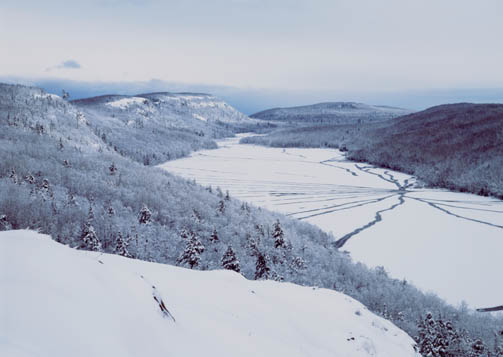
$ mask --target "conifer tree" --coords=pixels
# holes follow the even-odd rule
[[[90,204],[88,212],[88,217],[87,219],[88,223],[92,223],[92,222],[94,219],[94,212],[92,208],[92,204],[91,206]]]
[[[225,204],[224,200],[220,200],[218,206],[218,213],[219,211],[222,215],[225,211]]]
[[[473,353],[468,349],[483,351],[484,347],[479,344],[470,346],[466,346],[460,335],[453,326],[451,322],[445,322],[440,318],[436,322],[431,313],[427,313],[425,319],[420,321],[418,325],[419,334],[416,340],[418,347],[418,352],[424,356],[440,357],[473,356],[479,356]]]
[[[0,231],[4,230],[8,230],[12,229],[12,227],[8,221],[7,218],[7,216],[3,214],[0,214]]]
[[[123,237],[120,231],[118,234],[116,241],[115,250],[115,254],[117,254],[126,257],[131,257],[131,256],[128,250],[129,243],[128,239]]]
[[[80,236],[81,244],[80,248],[93,251],[101,251],[101,244],[98,238],[92,223],[94,219],[94,213],[91,204],[88,213],[88,217],[82,228]]]
[[[184,251],[177,261],[179,263],[184,264],[188,264],[191,269],[199,264],[200,260],[200,255],[205,249],[195,233],[190,231],[190,237],[187,243]]]
[[[180,233],[180,237],[184,240],[188,239],[191,235],[191,231],[190,233],[187,229],[183,228]]]
[[[255,280],[262,279],[268,279],[269,277],[270,268],[267,265],[266,255],[265,257],[261,252],[257,252],[256,270],[255,273]]]
[[[101,244],[98,238],[94,228],[90,222],[88,220],[83,226],[82,231],[80,236],[81,240],[81,248],[84,249],[94,251],[100,251],[101,249]]]
[[[219,239],[216,229],[213,229],[213,231],[210,237],[210,242],[215,243],[219,241]]]
[[[274,223],[273,228],[273,235],[275,248],[283,247],[285,243],[284,237],[284,233],[280,225],[280,221],[278,220]]]
[[[151,222],[151,218],[152,214],[148,207],[144,204],[143,205],[139,213],[138,218],[140,224],[147,224]]]
[[[236,256],[231,246],[228,246],[228,247],[222,258],[221,262],[224,269],[231,270],[232,270],[239,273],[240,271],[240,266],[239,261]]]

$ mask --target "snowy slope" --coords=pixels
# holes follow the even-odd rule
[[[389,322],[371,313],[358,302],[338,292],[269,281],[249,281],[230,271],[201,272],[171,266],[132,260],[116,256],[74,250],[53,241],[47,236],[30,231],[0,231],[0,287],[0,355],[16,357],[25,356],[306,356],[416,356],[411,338]],[[162,299],[176,320],[164,316],[155,300],[152,285],[156,285],[155,296]]]

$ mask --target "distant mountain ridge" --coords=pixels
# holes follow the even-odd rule
[[[347,157],[353,160],[362,161],[414,175],[429,184],[454,190],[465,191],[482,195],[493,195],[503,200],[503,104],[484,104],[458,103],[437,106],[390,120],[370,121],[361,126],[357,123],[327,123],[319,126],[314,123],[300,127],[293,125],[287,129],[271,133],[267,136],[247,137],[241,142],[277,147],[326,147],[339,148],[348,152]]]
[[[393,118],[411,113],[412,111],[405,109],[386,106],[377,106],[353,102],[325,102],[316,104],[283,108],[275,108],[259,112],[250,116],[253,118],[265,120],[293,122],[305,124],[323,123],[340,124],[348,124],[356,121],[363,122],[379,121]]]

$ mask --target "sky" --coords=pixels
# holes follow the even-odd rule
[[[332,100],[383,101],[378,103],[416,108],[425,107],[443,100],[456,101],[503,101],[503,49],[501,45],[503,0],[251,0],[89,0],[85,1],[59,0],[1,0],[0,5],[0,80],[35,84],[52,83],[51,91],[70,84],[79,88],[74,93],[100,94],[104,91],[120,88],[124,94],[132,94],[137,87],[149,90],[149,83],[164,90],[212,90],[215,94],[234,100],[237,107],[249,112],[263,107],[302,104]]]

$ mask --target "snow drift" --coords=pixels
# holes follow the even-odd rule
[[[269,281],[249,281],[236,273],[228,271],[196,271],[165,265],[134,260],[112,255],[74,250],[53,241],[48,236],[29,231],[0,231],[0,287],[0,355],[5,356],[201,356],[412,356],[416,356],[411,338],[391,323],[371,313],[360,303],[338,292]],[[163,302],[165,310],[160,307]]]

